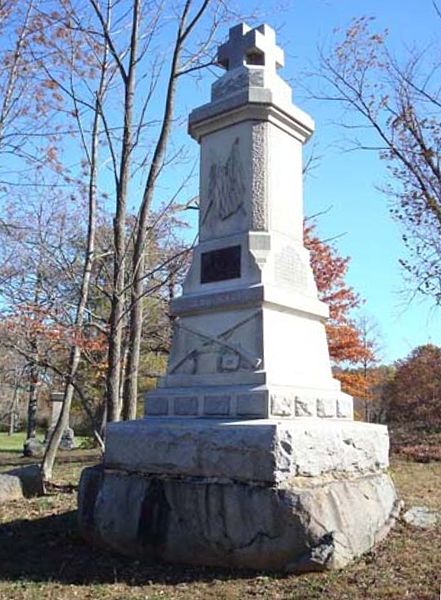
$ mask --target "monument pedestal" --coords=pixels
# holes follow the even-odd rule
[[[52,408],[51,413],[50,425],[45,434],[44,445],[47,445],[55,428],[61,412],[64,395],[63,392],[52,392],[50,397],[51,407]],[[75,449],[75,434],[73,429],[68,426],[63,432],[59,447],[62,450],[71,450]]]
[[[292,105],[290,87],[276,74],[283,61],[283,52],[276,46],[274,31],[264,25],[253,30],[242,24],[230,30],[230,40],[219,49],[218,61],[228,72],[212,85],[212,102],[191,112],[189,130],[201,147],[199,239],[183,287],[183,296],[173,301],[174,331],[167,372],[145,401],[145,420],[108,425],[104,466],[85,470],[80,483],[79,504],[80,527],[86,537],[120,552],[177,563],[291,571],[337,568],[371,548],[389,529],[396,513],[396,495],[388,472],[388,437],[386,427],[353,422],[352,398],[341,391],[339,382],[332,377],[325,327],[328,308],[318,297],[307,250],[303,247],[302,170],[302,146],[314,131],[313,119]]]
[[[207,419],[148,419],[109,426],[104,465],[84,470],[80,485],[79,516],[83,534],[90,540],[131,556],[177,563],[298,572],[308,570],[339,568],[369,549],[385,535],[393,523],[397,510],[395,490],[388,473],[388,436],[385,426],[348,421],[309,419],[288,420],[218,421]]]

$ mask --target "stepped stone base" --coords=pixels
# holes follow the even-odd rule
[[[290,418],[308,417],[353,419],[353,402],[352,397],[338,390],[306,389],[285,386],[263,385],[258,386],[250,385],[222,386],[203,386],[158,388],[153,392],[146,394],[145,411],[146,417],[161,416],[251,419],[262,418]]]
[[[202,419],[190,424],[188,419],[149,419],[109,426],[104,465],[85,469],[82,475],[79,492],[79,523],[84,536],[94,542],[126,555],[175,563],[293,572],[339,568],[368,550],[384,536],[392,525],[397,512],[397,500],[393,484],[387,472],[388,437],[385,427],[351,422],[313,420],[289,421],[214,422]]]

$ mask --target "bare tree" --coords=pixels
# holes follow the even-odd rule
[[[97,212],[98,147],[100,132],[100,110],[107,90],[106,85],[108,62],[108,45],[106,38],[101,48],[100,65],[100,74],[95,95],[95,104],[90,134],[90,139],[87,139],[84,124],[81,119],[80,112],[76,109],[75,114],[83,148],[86,157],[89,174],[87,194],[88,202],[88,219],[86,243],[80,287],[75,313],[74,327],[77,332],[82,332],[86,314],[93,267],[95,258],[95,247]],[[49,481],[52,477],[54,463],[63,433],[69,424],[69,419],[75,387],[75,381],[81,358],[82,348],[79,336],[74,336],[70,352],[68,369],[65,379],[65,386],[62,407],[58,420],[47,445],[41,468],[43,482]],[[75,107],[79,104],[73,86],[70,87],[70,95]],[[95,428],[94,434],[101,448],[104,448],[103,442]],[[108,26],[110,19],[110,2],[107,6],[106,22]]]
[[[20,410],[22,394],[27,388],[26,370],[28,365],[17,353],[10,349],[2,349],[2,358],[0,366],[0,422],[7,423],[8,429],[8,435],[12,435],[17,429],[22,411]]]
[[[378,323],[371,317],[365,314],[361,314],[356,320],[356,324],[364,350],[360,358],[361,371],[363,379],[365,393],[361,399],[364,404],[364,419],[368,422],[373,420],[375,410],[374,403],[374,398],[375,390],[373,389],[377,383],[378,376],[375,368],[381,359],[381,349],[382,351],[381,338]]]
[[[177,20],[177,29],[174,44],[165,98],[165,103],[160,130],[153,153],[145,185],[136,228],[132,268],[133,283],[131,290],[130,329],[128,362],[124,393],[124,418],[129,419],[136,418],[136,410],[138,390],[138,377],[143,315],[143,298],[145,291],[146,263],[145,259],[146,243],[148,233],[150,212],[157,179],[163,166],[175,108],[175,101],[178,78],[189,69],[200,68],[200,58],[204,56],[208,45],[218,25],[218,18],[216,13],[207,40],[197,52],[183,60],[187,40],[202,18],[210,5],[210,0],[204,0],[198,6],[196,2],[189,1],[185,2]],[[191,11],[196,5],[196,12],[192,16]]]
[[[54,144],[60,135],[60,121],[54,118],[54,114],[62,112],[61,97],[43,76],[40,61],[48,65],[52,64],[51,39],[46,33],[47,25],[53,21],[53,16],[49,15],[44,16],[41,10],[42,0],[5,0],[0,7],[0,39],[4,40],[0,47],[0,158],[0,196],[7,200],[12,188],[25,189],[32,194],[35,189],[54,185],[53,181],[48,182],[45,178],[52,174],[56,176],[60,168]],[[7,220],[0,218],[0,224],[9,225]]]
[[[94,0],[90,0],[82,5],[82,11],[72,8],[71,17],[74,27],[93,39],[106,41],[109,51],[109,66],[106,84],[111,91],[98,109],[104,132],[101,142],[105,147],[105,158],[111,170],[114,189],[109,193],[114,202],[113,243],[113,279],[108,338],[109,342],[107,384],[107,420],[111,421],[133,417],[136,411],[139,362],[144,300],[152,286],[146,285],[147,280],[152,277],[151,262],[147,257],[151,229],[157,225],[152,218],[151,208],[158,181],[166,169],[179,155],[179,151],[167,155],[168,145],[176,114],[176,95],[180,78],[210,64],[215,32],[228,11],[222,0],[180,0],[172,3],[160,2],[147,3],[140,0],[131,0],[124,11],[117,7],[112,21],[107,20],[110,4],[104,5]],[[128,211],[128,203],[135,185],[143,190],[136,220],[131,220]],[[176,202],[171,201],[164,213],[164,219],[176,209]],[[123,99],[117,110],[115,105],[116,93]],[[170,38],[172,43],[165,49],[162,40]],[[158,115],[157,105],[165,107]]]
[[[393,198],[392,214],[403,227],[403,240],[409,251],[409,258],[401,261],[410,277],[417,292],[431,296],[437,304],[441,303],[441,175],[440,165],[441,145],[441,89],[439,83],[441,64],[438,45],[430,45],[408,51],[406,60],[396,60],[388,50],[386,33],[372,32],[372,19],[362,18],[353,21],[348,30],[342,33],[333,48],[322,52],[320,73],[324,87],[316,96],[336,103],[343,107],[342,124],[349,133],[352,148],[375,150],[386,163],[392,177],[385,191]],[[433,16],[439,19],[439,11]]]
[[[24,99],[18,94],[30,68],[37,83],[35,112],[47,117],[44,128],[34,138],[24,135],[32,129],[26,126],[29,111],[15,113],[23,133],[16,151],[32,160],[44,139],[49,145],[42,160],[32,162],[26,185],[32,194],[28,213],[20,206],[20,219],[6,220],[2,213],[0,233],[9,242],[0,250],[5,260],[0,270],[0,278],[5,328],[13,328],[15,349],[32,365],[31,408],[35,406],[39,372],[50,373],[65,382],[65,395],[62,413],[46,452],[42,472],[45,479],[50,479],[58,445],[69,414],[75,390],[89,415],[82,380],[88,353],[82,342],[92,327],[108,338],[108,357],[106,398],[107,420],[135,417],[142,331],[151,338],[142,348],[156,348],[155,353],[167,353],[169,324],[166,314],[167,298],[173,294],[188,253],[171,229],[179,224],[183,184],[171,198],[161,198],[161,208],[155,208],[159,181],[180,156],[180,149],[170,149],[170,139],[177,122],[176,97],[180,81],[212,63],[217,28],[233,11],[221,0],[178,0],[171,2],[132,0],[125,4],[94,0],[60,0],[49,7],[39,0],[28,0],[20,6],[28,18],[18,30],[17,52],[6,63],[12,66],[3,88],[10,91],[4,103],[4,113]],[[100,202],[114,214],[112,240],[107,249],[96,251],[96,223]],[[142,191],[135,217],[127,206],[135,188]],[[32,323],[29,331],[37,333],[33,348],[25,324]],[[93,304],[97,302],[105,307],[97,319]],[[38,193],[43,185],[49,190],[43,203]],[[20,205],[21,191],[14,192],[13,204]],[[78,229],[76,239],[67,226],[73,216],[72,227]],[[47,180],[41,176],[47,165],[49,169]],[[10,15],[17,2],[9,0]],[[72,215],[82,206],[81,218]],[[65,212],[69,197],[73,208]],[[45,219],[52,210],[53,221]],[[53,132],[45,125],[55,124]]]

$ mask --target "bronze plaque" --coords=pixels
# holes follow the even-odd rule
[[[222,281],[230,279],[240,278],[241,274],[241,245],[222,248],[201,254],[201,284]]]

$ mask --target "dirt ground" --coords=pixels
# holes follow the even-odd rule
[[[441,523],[433,530],[416,529],[400,521],[385,541],[373,551],[343,571],[295,576],[285,576],[266,573],[234,572],[224,570],[144,564],[138,561],[117,556],[86,544],[79,535],[76,524],[76,489],[80,472],[85,465],[99,458],[88,451],[76,451],[57,466],[54,489],[45,497],[9,503],[0,507],[0,599],[100,599],[217,599],[269,598],[274,599],[386,599],[439,600],[441,581]],[[422,504],[441,511],[441,462],[419,463],[395,459],[392,464],[392,474],[406,507]],[[2,463],[8,462],[3,454]]]

